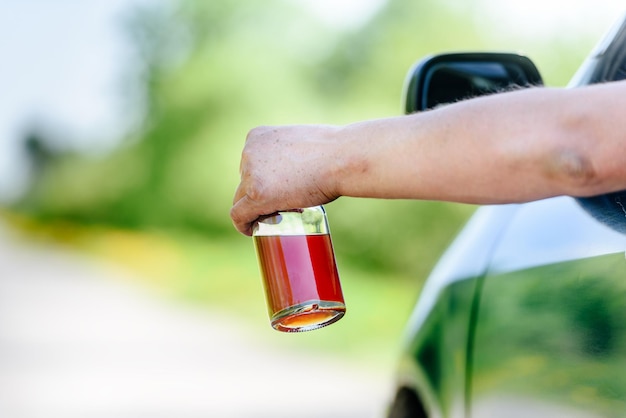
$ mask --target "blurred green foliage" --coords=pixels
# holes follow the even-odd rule
[[[141,127],[129,134],[117,149],[106,155],[92,156],[53,152],[46,147],[45,132],[31,141],[32,149],[37,150],[38,174],[27,196],[18,204],[20,210],[43,219],[62,219],[80,223],[111,225],[124,228],[189,230],[215,238],[235,234],[227,214],[238,179],[239,155],[248,129],[259,124],[320,123],[343,124],[359,120],[400,114],[402,85],[408,68],[426,54],[455,50],[524,50],[540,64],[547,63],[546,81],[563,85],[587,52],[578,39],[558,40],[559,55],[552,54],[548,40],[531,41],[509,34],[489,31],[489,23],[480,20],[479,2],[425,0],[418,2],[391,0],[365,25],[355,30],[342,30],[323,24],[292,1],[268,0],[263,2],[180,0],[168,2],[153,2],[135,10],[125,21],[126,33],[136,52],[127,87],[129,106],[143,113]],[[327,206],[337,254],[370,269],[401,272],[423,278],[435,260],[474,208],[436,202],[379,201],[344,198]]]

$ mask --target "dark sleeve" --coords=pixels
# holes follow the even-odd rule
[[[592,216],[599,221],[617,231],[626,234],[626,190],[618,192],[592,197],[586,198],[577,198],[578,203]]]

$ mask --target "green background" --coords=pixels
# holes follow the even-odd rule
[[[325,24],[292,1],[268,0],[262,2],[182,0],[152,3],[130,10],[121,21],[122,32],[135,53],[127,64],[123,98],[130,114],[139,116],[136,124],[111,152],[86,154],[53,146],[59,135],[34,125],[22,141],[36,168],[34,179],[23,198],[3,210],[3,216],[31,237],[66,245],[126,266],[144,277],[147,286],[172,297],[213,308],[249,321],[250,328],[282,344],[305,349],[330,350],[340,356],[366,360],[374,365],[393,356],[407,318],[428,271],[475,208],[467,205],[416,201],[391,201],[343,198],[326,206],[348,309],[347,316],[334,326],[295,338],[270,331],[252,242],[234,231],[227,215],[238,180],[239,156],[248,130],[257,125],[306,123],[343,124],[366,119],[402,114],[402,89],[407,71],[419,58],[439,52],[496,50],[526,53],[537,64],[548,86],[564,86],[598,39],[599,34],[554,32],[542,37],[506,30],[480,10],[484,2],[389,0],[371,20],[356,28],[341,29]]]

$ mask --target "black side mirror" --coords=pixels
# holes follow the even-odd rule
[[[521,55],[509,53],[455,53],[430,56],[416,63],[409,72],[405,83],[404,92],[405,111],[407,114],[432,108],[437,106],[462,100],[472,97],[500,92],[514,88],[527,87],[543,84],[542,79],[536,67],[530,59]]]

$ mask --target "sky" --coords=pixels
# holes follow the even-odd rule
[[[0,0],[0,59],[2,63],[0,82],[0,200],[9,200],[18,194],[26,180],[26,169],[17,145],[27,126],[34,123],[52,127],[78,143],[77,138],[95,138],[99,147],[118,134],[121,118],[118,105],[120,72],[128,54],[120,29],[119,16],[130,4],[131,0],[93,0],[89,1],[71,0]]]
[[[88,151],[104,149],[118,138],[126,125],[120,109],[121,76],[124,71],[129,51],[120,28],[120,18],[127,9],[142,0],[0,0],[0,58],[3,63],[0,80],[0,201],[8,201],[17,196],[27,181],[27,168],[24,164],[18,141],[24,134],[26,127],[34,123],[53,128],[76,148]],[[598,27],[606,27],[620,16],[624,10],[623,0],[600,0],[563,3],[559,1],[529,0],[522,2],[504,2],[497,0],[474,0],[484,3],[485,17],[513,30],[524,30],[539,36],[548,31],[598,31]],[[384,4],[385,0],[290,0],[301,4],[303,8],[333,26],[351,29],[363,23]],[[452,4],[457,0],[445,0]]]
[[[604,33],[605,29],[626,12],[626,3],[622,0],[582,0],[574,1],[552,0],[526,0],[522,2],[509,2],[497,0],[479,0],[490,19],[496,22],[496,27],[523,32],[530,36],[541,36],[559,31],[565,37],[570,33],[585,33],[597,36]]]

